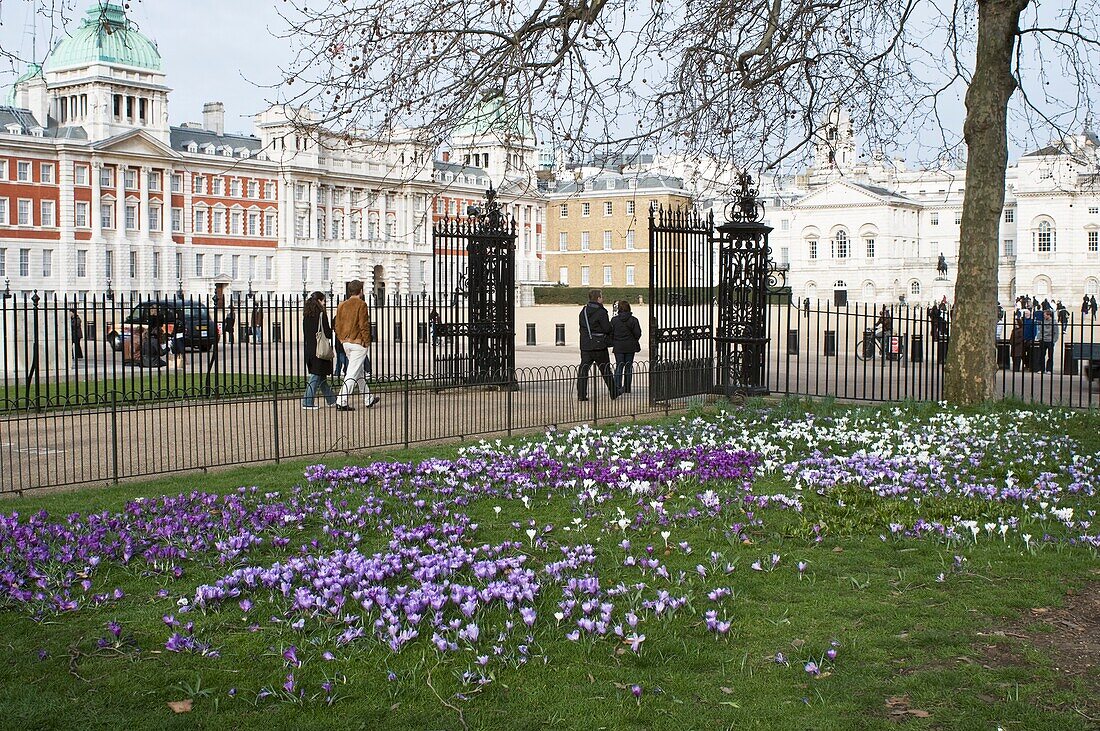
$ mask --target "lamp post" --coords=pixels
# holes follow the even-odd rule
[[[5,278],[5,286],[4,290],[2,294],[3,299],[11,299],[12,295],[10,287],[10,280],[7,278]]]
[[[334,291],[333,282],[330,278],[329,286],[327,294],[328,300],[332,300],[334,296]]]
[[[177,299],[183,300],[184,294],[182,286],[182,278],[178,278],[178,286],[176,294]]]
[[[252,282],[251,278],[248,282],[248,290],[246,294],[246,300],[255,300],[255,293],[252,287]]]
[[[110,277],[108,277],[107,282],[106,299],[112,301],[114,300],[114,292],[112,288],[112,281]]]

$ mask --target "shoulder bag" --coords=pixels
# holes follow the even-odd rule
[[[323,314],[318,316],[318,328],[316,334],[316,338],[315,357],[322,360],[334,360],[335,354],[330,338],[325,335],[323,328]]]

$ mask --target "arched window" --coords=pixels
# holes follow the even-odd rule
[[[1033,282],[1033,288],[1037,297],[1046,297],[1050,295],[1051,291],[1051,282],[1046,276],[1037,276]]]
[[[847,284],[846,284],[845,280],[837,280],[834,285],[834,289],[843,289],[847,288]]]
[[[809,281],[806,285],[806,297],[812,301],[817,299],[817,286],[815,282]]]
[[[1049,221],[1044,220],[1039,222],[1036,234],[1036,250],[1040,253],[1049,253],[1053,250],[1054,240],[1054,234],[1051,225]]]
[[[807,239],[808,253],[809,259],[814,260],[818,259],[818,239],[814,238]]]
[[[1093,277],[1091,277],[1085,280],[1085,294],[1092,296],[1100,296],[1100,280]]]
[[[397,234],[397,226],[396,217],[393,215],[388,215],[386,223],[386,235],[390,238],[395,238]]]
[[[836,232],[834,239],[834,258],[845,259],[849,257],[849,240],[845,231],[841,230],[841,231]]]
[[[873,282],[869,281],[863,283],[862,294],[864,301],[874,301],[877,295],[877,290]]]
[[[917,280],[913,280],[910,284],[910,294],[914,296],[919,296],[921,293],[921,283]]]

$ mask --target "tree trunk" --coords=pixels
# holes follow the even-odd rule
[[[967,172],[961,225],[955,308],[944,385],[944,399],[955,404],[971,404],[994,399],[996,383],[996,349],[995,339],[998,293],[999,226],[1004,200],[1007,159],[1007,104],[1016,87],[1012,64],[1020,16],[1029,0],[978,0],[978,41],[974,74],[966,95],[967,116],[964,125],[964,136],[968,150]]]

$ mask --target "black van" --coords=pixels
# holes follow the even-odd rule
[[[108,341],[115,352],[122,350],[124,336],[136,325],[150,328],[159,326],[166,335],[173,335],[178,328],[182,328],[184,347],[200,350],[204,352],[209,351],[219,339],[218,330],[206,305],[194,300],[162,299],[143,301],[133,307],[130,313],[120,324],[113,326],[108,334]]]

